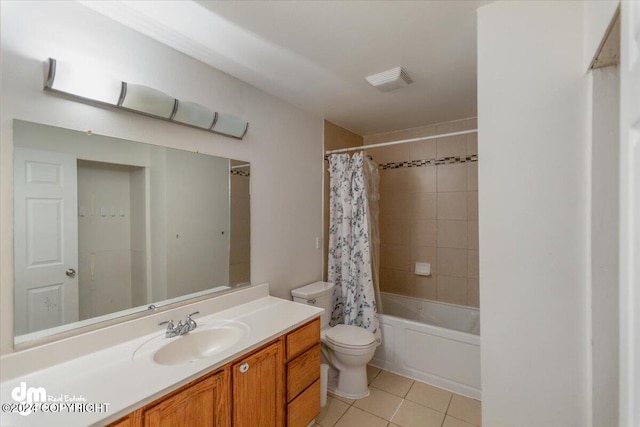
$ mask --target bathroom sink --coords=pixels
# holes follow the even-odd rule
[[[178,365],[193,362],[213,356],[231,347],[248,335],[249,329],[246,324],[236,321],[228,321],[209,325],[201,325],[196,330],[184,335],[172,338],[165,338],[164,334],[153,338],[138,348],[133,356],[134,361],[151,361],[160,365]]]

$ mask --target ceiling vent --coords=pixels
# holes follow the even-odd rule
[[[400,67],[398,67],[373,75],[366,77],[366,80],[380,91],[385,92],[397,89],[409,85],[412,81],[412,80],[405,70]]]

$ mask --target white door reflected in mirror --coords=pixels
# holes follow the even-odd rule
[[[17,335],[55,327],[78,320],[78,282],[74,268],[78,263],[77,216],[77,177],[76,158],[72,154],[16,147],[14,152],[15,164],[14,174],[15,200],[15,331]]]

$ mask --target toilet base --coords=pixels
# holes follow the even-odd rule
[[[369,396],[370,392],[368,387],[367,380],[366,365],[360,372],[360,369],[352,370],[344,375],[342,371],[338,371],[335,367],[330,366],[330,370],[327,387],[329,392],[337,396],[349,399],[361,399]]]

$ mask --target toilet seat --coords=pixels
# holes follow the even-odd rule
[[[357,326],[340,324],[326,330],[322,336],[326,343],[339,348],[358,350],[362,349],[362,350],[370,348],[376,344],[375,337],[371,332]]]

